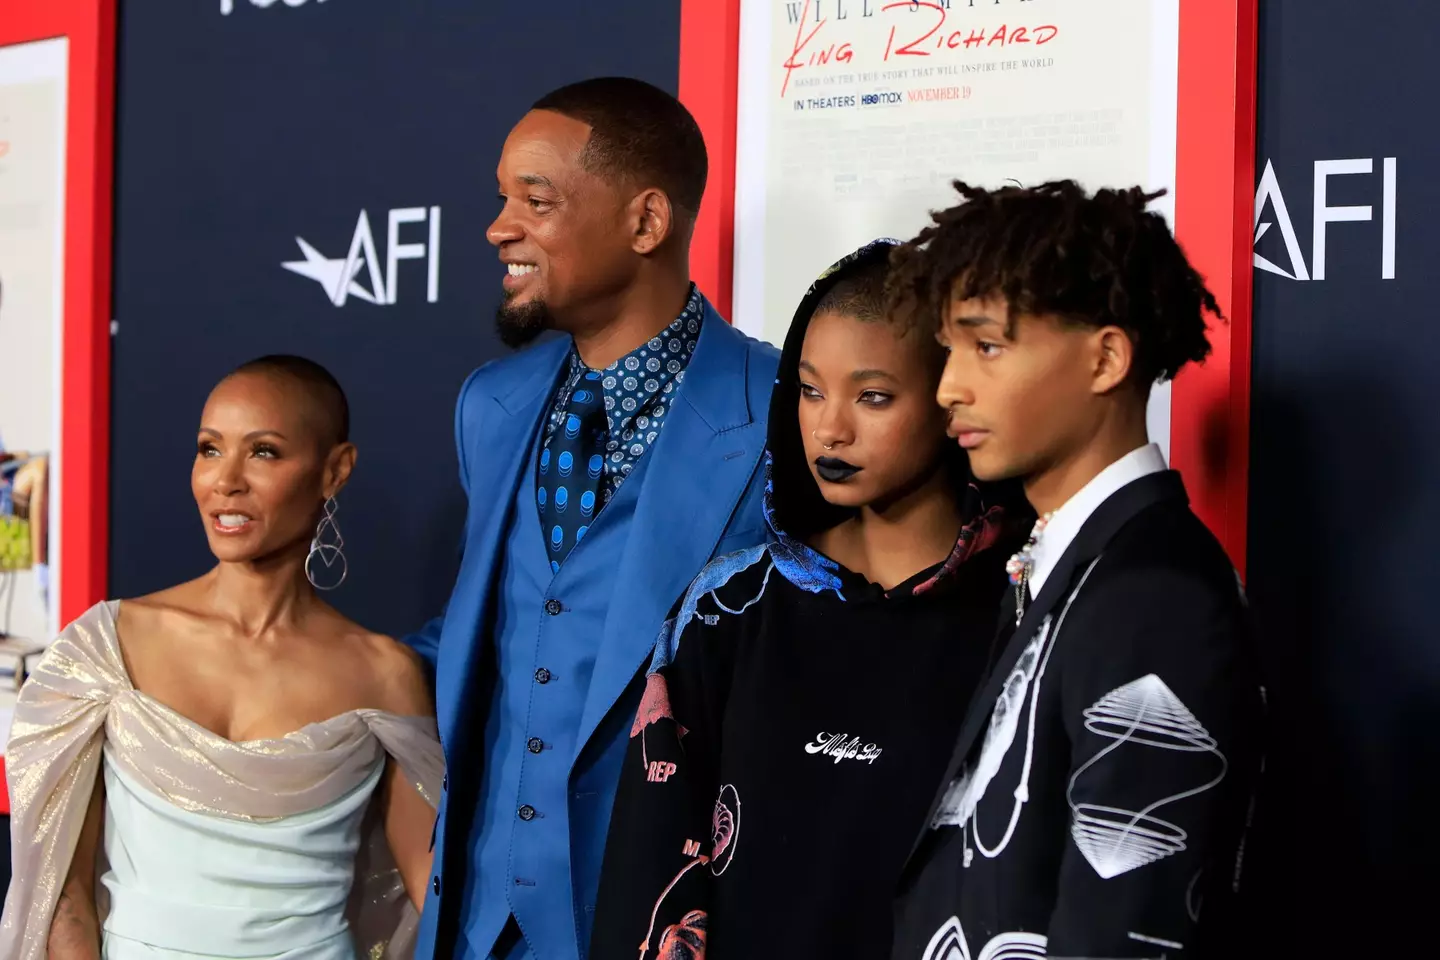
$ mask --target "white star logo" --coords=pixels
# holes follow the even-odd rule
[[[282,268],[320,283],[334,306],[343,306],[349,296],[354,296],[373,304],[384,304],[388,298],[387,286],[381,276],[374,242],[367,214],[361,210],[347,256],[343,258],[327,258],[300,236],[295,239],[306,259],[282,262]],[[371,287],[369,291],[354,280],[363,266],[368,267]]]
[[[374,304],[375,298],[353,281],[361,266],[360,262],[349,262],[345,259],[331,259],[325,257],[303,238],[297,236],[296,241],[305,256],[304,260],[282,262],[282,266],[289,271],[314,280],[320,283],[333,303],[340,306],[348,295],[354,295]]]

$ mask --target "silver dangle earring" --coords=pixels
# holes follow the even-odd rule
[[[344,582],[348,573],[348,562],[343,551],[344,541],[335,518],[339,506],[332,496],[325,501],[324,514],[318,524],[305,564],[306,577],[315,589],[325,591],[336,589]],[[329,570],[338,562],[340,566],[339,578],[331,585],[323,585],[318,580],[313,563],[317,558],[322,562],[324,570]]]

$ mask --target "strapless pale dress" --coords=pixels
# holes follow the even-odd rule
[[[378,809],[370,804],[389,756],[433,806],[444,766],[433,720],[364,710],[349,712],[276,739],[238,743],[221,738],[134,689],[126,673],[114,627],[118,604],[99,604],[59,636],[19,696],[6,763],[11,792],[14,877],[0,922],[0,958],[44,960],[50,922],[97,775],[105,778],[105,818],[99,888],[105,960],[281,960],[348,960],[410,957],[416,919],[385,841]]]

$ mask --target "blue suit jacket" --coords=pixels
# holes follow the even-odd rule
[[[683,385],[655,445],[648,451],[643,485],[612,588],[612,597],[624,590],[624,603],[610,603],[583,709],[575,756],[570,759],[569,877],[545,879],[573,881],[573,902],[546,903],[544,921],[531,946],[544,960],[578,958],[585,953],[582,897],[592,904],[631,717],[609,716],[651,653],[665,617],[692,578],[711,558],[764,541],[762,456],[770,395],[778,363],[777,351],[736,331],[706,303],[705,321]],[[416,958],[435,957],[437,928],[442,922],[448,933],[478,923],[484,930],[503,922],[511,910],[506,902],[481,904],[479,917],[459,917],[460,877],[444,878],[447,859],[461,872],[470,865],[464,837],[472,821],[482,816],[476,796],[487,711],[496,575],[502,561],[515,494],[570,348],[570,338],[561,338],[483,366],[466,381],[457,406],[455,427],[461,479],[469,499],[462,565],[445,613],[406,640],[435,668],[437,717],[449,772],[435,830],[433,879],[423,916]],[[572,882],[550,882],[536,889],[571,890]],[[447,821],[456,825],[447,844]]]

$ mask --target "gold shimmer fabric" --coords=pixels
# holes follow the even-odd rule
[[[51,646],[19,695],[5,763],[10,791],[13,877],[0,922],[0,959],[44,960],[50,922],[73,855],[104,754],[125,778],[186,811],[225,819],[264,823],[320,809],[362,786],[388,754],[433,809],[444,769],[434,718],[399,716],[375,710],[354,710],[275,739],[234,743],[207,730],[135,689],[126,673],[116,632],[117,602],[97,605],[64,630]],[[410,958],[417,919],[384,836],[377,804],[366,817],[347,914],[359,958]]]

